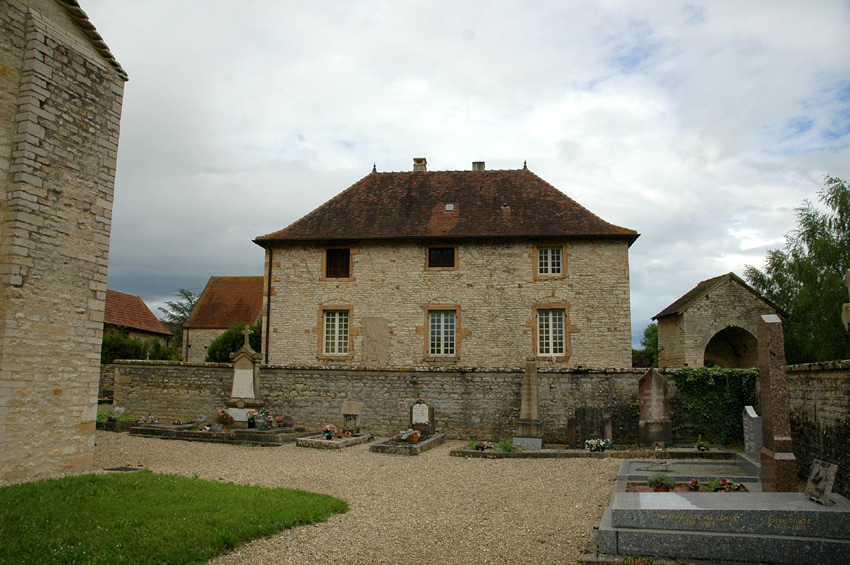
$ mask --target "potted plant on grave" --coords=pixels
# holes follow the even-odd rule
[[[410,433],[408,439],[409,442],[414,443],[418,443],[420,439],[421,432],[418,430],[412,429],[407,431],[411,432]]]
[[[663,473],[655,473],[648,478],[647,483],[655,492],[668,492],[674,489],[676,485],[675,480],[671,477]]]
[[[247,422],[248,428],[255,428],[256,426],[256,420],[257,412],[253,410],[249,410],[247,413]]]
[[[611,447],[611,440],[602,438],[597,439],[590,439],[585,441],[585,448],[590,450],[592,452],[602,452]]]
[[[233,417],[229,412],[228,408],[222,408],[218,410],[216,418],[216,422],[220,424],[225,428],[230,425],[233,425],[235,421]]]
[[[335,432],[335,428],[333,424],[328,424],[322,428],[322,432],[327,440],[330,440],[333,436]]]
[[[694,445],[695,448],[699,451],[703,452],[707,450],[708,448],[708,443],[701,440],[701,434],[700,434],[697,441]]]

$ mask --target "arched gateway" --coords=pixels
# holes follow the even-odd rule
[[[750,287],[734,273],[728,273],[702,282],[654,317],[658,324],[659,367],[671,368],[688,366],[695,367],[711,364],[727,368],[749,368],[758,366],[757,337],[757,323],[760,316],[768,314],[784,315],[781,310]]]

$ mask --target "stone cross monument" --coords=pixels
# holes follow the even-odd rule
[[[230,398],[226,401],[229,411],[236,421],[247,421],[247,415],[248,409],[257,409],[265,406],[265,401],[259,397],[259,367],[261,359],[261,354],[254,352],[249,343],[250,328],[246,326],[243,332],[244,336],[244,344],[240,349],[230,355],[233,366],[233,378]]]
[[[850,303],[845,303],[843,306],[842,316],[842,320],[847,330],[850,331]],[[848,288],[848,292],[850,295],[850,269],[848,269],[845,274],[845,284]]]
[[[775,315],[765,315],[760,318],[758,326],[759,378],[759,390],[763,440],[761,452],[761,462],[763,491],[792,492],[797,491],[796,460],[792,450],[792,444],[787,379],[785,368],[784,339],[781,319]]]

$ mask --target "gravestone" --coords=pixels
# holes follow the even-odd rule
[[[420,399],[410,407],[410,416],[411,428],[418,431],[427,436],[434,433],[434,412],[433,407],[429,405]]]
[[[253,351],[249,344],[250,328],[246,326],[244,332],[244,344],[239,350],[229,355],[233,365],[233,377],[230,397],[225,403],[235,421],[247,422],[248,418],[247,412],[250,408],[255,410],[264,406],[266,402],[259,397],[259,367],[262,355]]]
[[[806,496],[815,501],[821,504],[829,504],[832,490],[838,468],[837,465],[814,459],[812,467],[807,483],[805,491]]]
[[[575,408],[574,417],[577,437],[576,442],[580,447],[583,446],[585,441],[591,439],[603,439],[613,440],[613,424],[611,416],[605,413],[603,408],[584,406]]]
[[[642,446],[652,446],[658,443],[666,446],[672,444],[672,424],[669,412],[667,381],[656,368],[647,371],[639,380],[640,417],[639,424],[639,439]]]
[[[737,454],[736,458],[738,465],[749,472],[759,476],[761,471],[761,464],[760,457],[762,446],[762,421],[752,406],[746,406],[743,411],[742,419],[744,436],[745,450],[743,454]]]
[[[761,453],[762,487],[765,492],[795,492],[797,483],[796,470],[796,460],[792,450],[792,444],[787,379],[785,368],[784,340],[781,320],[775,315],[762,315],[758,325],[759,377],[760,407],[762,414],[762,435],[763,439]]]
[[[363,402],[347,401],[343,402],[341,413],[343,417],[343,431],[347,431],[355,433],[360,433],[360,417],[362,410]]]
[[[516,447],[526,450],[541,450],[543,445],[542,422],[539,415],[539,402],[538,379],[536,358],[532,356],[527,356],[526,365],[521,393],[521,405],[517,431],[512,443]]]

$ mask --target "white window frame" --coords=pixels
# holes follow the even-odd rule
[[[554,308],[550,309],[537,309],[537,354],[541,356],[563,356],[566,352],[566,330],[565,326],[566,318],[566,313],[564,309],[560,308]]]
[[[349,355],[350,322],[350,312],[347,310],[325,310],[323,314],[323,351],[324,355]]]
[[[428,315],[428,334],[429,344],[428,355],[434,357],[452,357],[456,356],[457,348],[457,314],[455,310],[429,310]]]
[[[537,249],[537,274],[543,276],[561,276],[563,273],[563,250],[561,246],[539,246]]]

